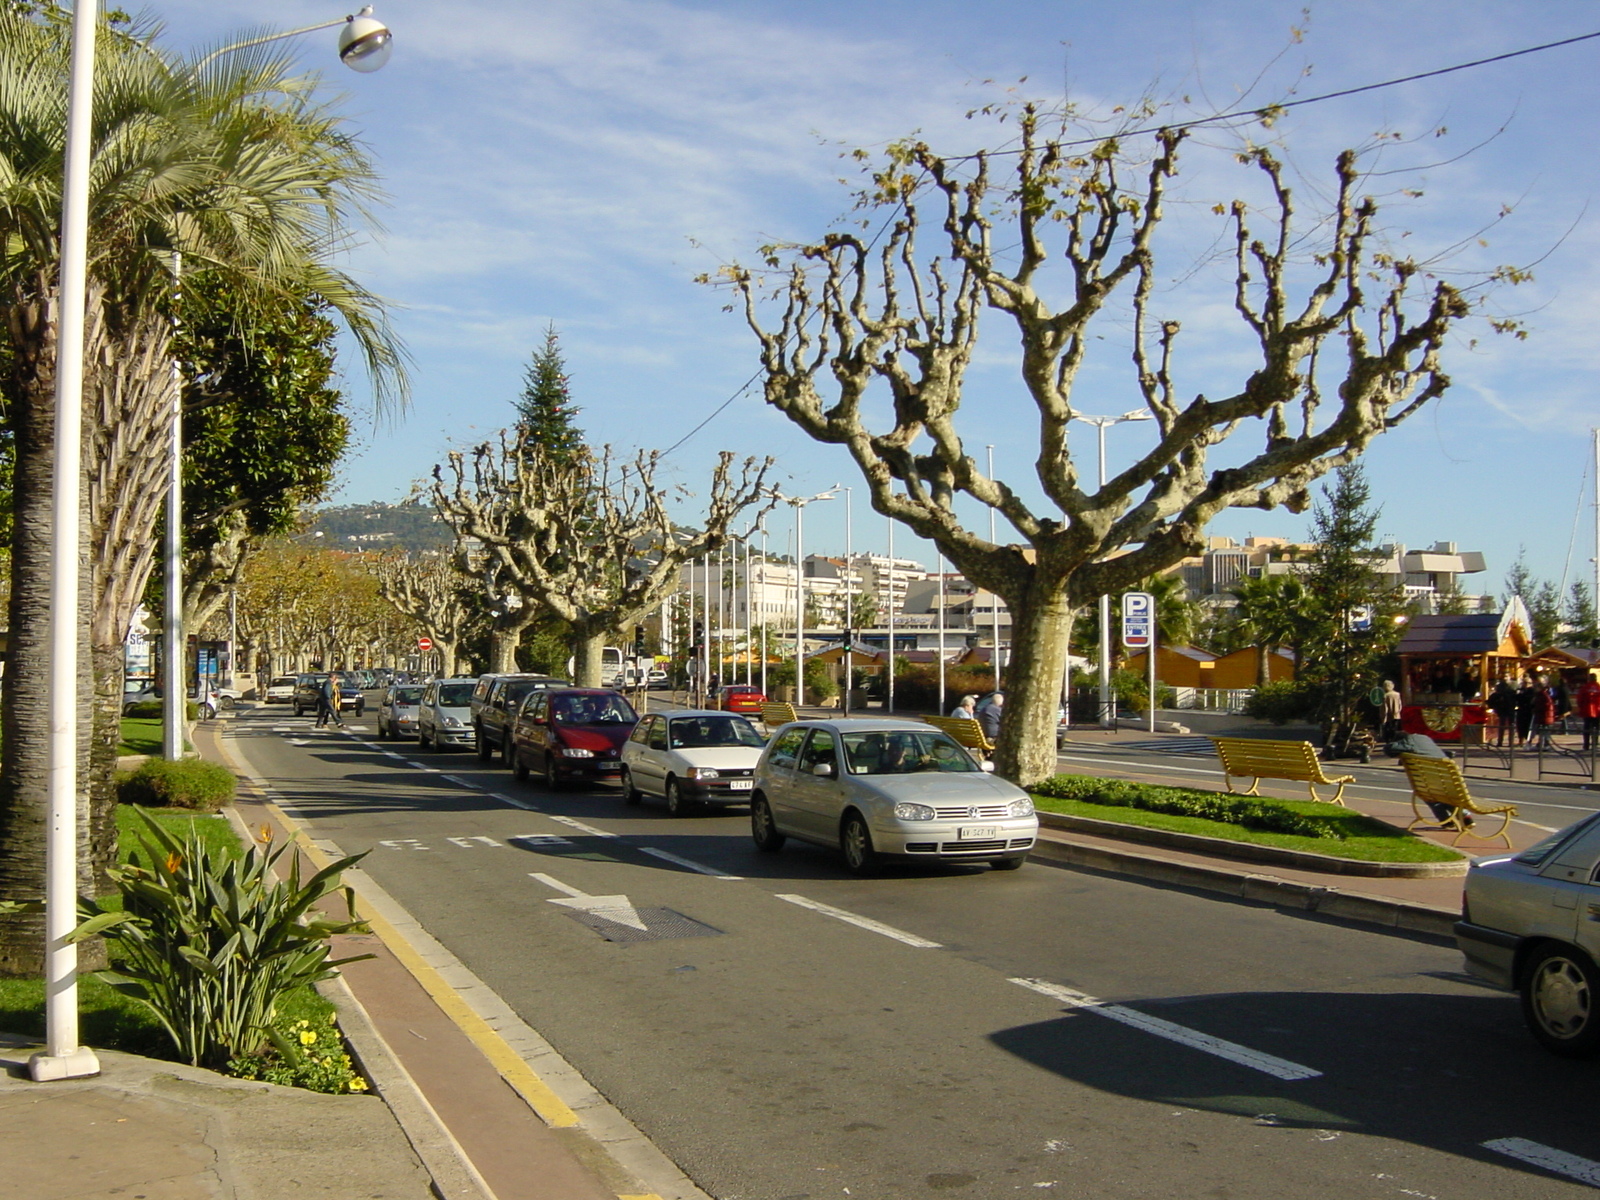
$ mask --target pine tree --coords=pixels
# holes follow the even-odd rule
[[[1588,584],[1580,580],[1572,584],[1563,619],[1569,630],[1565,640],[1569,644],[1594,647],[1600,642],[1600,628],[1592,593]]]
[[[522,442],[542,445],[558,459],[570,458],[584,446],[582,433],[573,422],[580,409],[571,402],[569,383],[556,329],[553,324],[547,327],[543,348],[535,353],[526,372],[523,392],[516,402],[518,434]]]

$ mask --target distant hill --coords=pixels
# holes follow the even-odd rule
[[[453,542],[452,532],[430,505],[375,503],[333,506],[318,511],[307,532],[320,532],[329,546],[368,550],[392,548],[415,552],[449,547]]]

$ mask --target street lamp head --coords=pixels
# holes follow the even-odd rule
[[[392,52],[392,34],[386,26],[370,15],[372,10],[370,5],[347,19],[338,39],[340,58],[348,67],[363,73],[375,72],[386,64]]]

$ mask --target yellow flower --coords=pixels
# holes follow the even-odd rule
[[[354,1077],[349,1082],[348,1087],[350,1092],[363,1092],[367,1090],[367,1084],[365,1080],[359,1077]]]
[[[318,1036],[316,1032],[308,1030],[303,1030],[299,1035],[300,1043],[305,1046],[310,1046],[316,1043]]]

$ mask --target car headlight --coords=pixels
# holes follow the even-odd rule
[[[462,726],[463,722],[456,718],[448,716],[444,716],[444,725],[449,728],[458,728]]]
[[[719,773],[716,769],[700,767],[689,767],[685,773],[687,778],[694,780],[706,780],[719,778]]]
[[[897,802],[893,811],[896,819],[911,821],[929,821],[935,818],[936,812],[933,807],[919,803],[909,802]]]
[[[571,758],[591,758],[595,757],[594,752],[590,749],[571,747],[561,747],[559,752],[566,757]]]
[[[1024,797],[1010,802],[1008,809],[1010,817],[1025,817],[1034,814],[1034,806],[1030,798]]]

